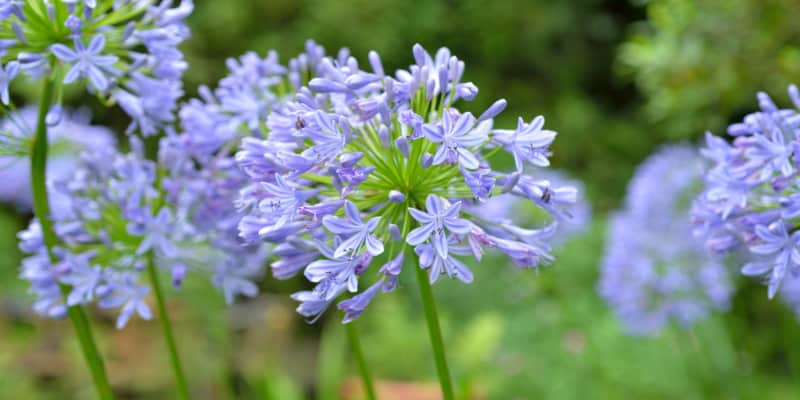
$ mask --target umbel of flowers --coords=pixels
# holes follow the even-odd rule
[[[164,125],[173,121],[176,103],[182,94],[181,77],[187,66],[177,46],[189,36],[189,30],[182,22],[193,10],[192,0],[182,0],[176,8],[171,0],[61,0],[51,1],[43,0],[13,1],[0,1],[0,101],[7,106],[10,102],[8,86],[23,74],[35,80],[42,78],[53,79],[69,84],[80,81],[86,82],[88,91],[111,103],[117,102],[132,118],[129,132],[135,130],[144,135],[155,135]]]
[[[726,310],[733,291],[725,265],[719,259],[706,253],[703,244],[692,236],[693,228],[689,214],[693,198],[700,189],[705,162],[697,150],[687,145],[672,145],[659,150],[639,166],[629,185],[624,208],[611,216],[606,241],[606,247],[598,290],[622,321],[626,330],[632,334],[643,335],[657,334],[669,323],[687,326],[708,315],[712,310]]]
[[[800,212],[800,188],[797,175],[800,164],[800,114],[796,111],[800,106],[800,94],[796,86],[791,85],[788,91],[795,108],[783,109],[777,107],[767,94],[759,93],[757,97],[760,111],[747,115],[742,122],[731,125],[728,130],[732,143],[708,133],[703,154],[712,163],[705,176],[705,189],[697,199],[693,215],[699,236],[704,239],[708,250],[717,253],[726,253],[741,249],[750,254],[741,268],[743,275],[761,277],[768,286],[768,296],[772,299],[790,275],[795,276],[800,272],[800,232],[798,232]]]
[[[263,249],[243,245],[236,236],[235,225],[217,210],[227,210],[227,203],[233,201],[234,189],[226,198],[216,179],[200,180],[208,177],[187,168],[172,152],[162,151],[162,159],[169,155],[169,163],[147,160],[136,139],[132,141],[134,151],[124,155],[111,148],[97,149],[82,154],[78,167],[69,179],[52,181],[50,195],[54,211],[52,218],[60,244],[55,248],[56,262],[49,259],[38,220],[34,220],[29,228],[20,234],[21,249],[30,255],[23,261],[22,277],[30,281],[32,291],[37,297],[34,309],[43,314],[56,317],[65,315],[67,306],[96,302],[99,307],[120,309],[116,327],[122,328],[134,314],[149,320],[152,314],[144,299],[151,291],[146,269],[151,266],[166,270],[170,275],[173,286],[180,287],[187,274],[205,272],[224,293],[230,303],[236,294],[257,295],[257,287],[251,280],[260,276],[266,253]],[[58,283],[69,286],[69,296],[63,302]],[[163,166],[172,167],[168,172]]]
[[[479,91],[473,83],[462,81],[465,64],[443,47],[432,56],[418,44],[413,49],[415,64],[392,75],[386,74],[378,54],[370,51],[368,71],[344,51],[336,58],[324,57],[317,63],[313,78],[290,100],[274,108],[267,118],[268,134],[265,138],[244,138],[236,158],[251,183],[241,190],[240,208],[247,213],[238,227],[245,240],[277,242],[272,270],[279,279],[301,272],[316,285],[313,290],[296,293],[293,297],[301,302],[297,312],[314,319],[344,293],[358,293],[336,305],[345,312],[345,323],[359,316],[378,293],[394,290],[405,256],[414,255],[414,266],[427,270],[430,284],[445,276],[471,283],[474,275],[462,260],[467,256],[480,260],[485,249],[496,249],[507,254],[519,267],[536,268],[553,260],[544,239],[551,229],[530,229],[480,218],[467,207],[504,192],[524,198],[556,216],[565,215],[562,209],[576,201],[576,190],[570,187],[553,187],[548,180],[537,179],[536,169],[548,167],[549,147],[557,133],[543,129],[544,119],[540,116],[526,123],[521,117],[515,129],[495,129],[492,119],[505,108],[506,100],[499,100],[477,117],[456,107],[460,100],[471,101]],[[516,167],[508,171],[493,170],[492,161],[502,151],[514,157]],[[366,289],[358,283],[364,276],[373,281]],[[376,261],[382,254],[387,261],[379,266]]]
[[[67,314],[73,325],[100,398],[111,399],[113,395],[82,304],[98,299],[102,307],[123,307],[117,324],[123,325],[134,312],[146,317],[150,314],[141,299],[148,288],[138,284],[130,269],[148,269],[158,306],[160,319],[176,376],[179,398],[188,398],[188,391],[182,373],[154,266],[155,261],[169,252],[171,242],[160,240],[171,225],[168,217],[181,218],[180,214],[171,215],[156,193],[166,192],[165,182],[153,164],[146,162],[141,154],[119,155],[108,149],[89,154],[73,179],[63,187],[48,190],[47,173],[49,128],[63,119],[62,90],[64,85],[79,84],[107,105],[118,103],[132,119],[128,132],[147,136],[159,134],[173,122],[177,101],[182,94],[181,77],[187,66],[177,46],[190,35],[182,21],[194,9],[191,1],[151,0],[2,0],[0,4],[0,109],[5,114],[16,109],[8,88],[24,76],[43,85],[35,125],[31,130],[29,151],[32,200],[37,220],[22,236],[22,249],[31,255],[25,262],[23,277],[31,280],[37,299],[36,309],[51,315]],[[140,236],[139,246],[124,259],[116,256],[129,251],[137,239],[132,236]],[[51,211],[50,195],[66,208]],[[68,200],[56,199],[61,193]]]

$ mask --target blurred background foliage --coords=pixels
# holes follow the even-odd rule
[[[190,65],[186,78],[186,93],[193,95],[200,84],[212,85],[227,72],[224,60],[251,50],[261,54],[275,48],[286,61],[300,51],[306,38],[314,38],[332,53],[344,45],[363,61],[371,48],[379,51],[387,68],[408,65],[415,41],[431,49],[445,45],[467,63],[466,78],[478,84],[481,93],[468,108],[479,111],[501,96],[510,102],[499,124],[514,124],[513,116],[546,115],[548,128],[558,131],[552,163],[585,183],[596,214],[588,230],[559,249],[556,265],[539,273],[515,270],[503,259],[490,257],[474,267],[475,283],[468,286],[447,280],[435,286],[452,365],[462,398],[515,399],[542,398],[576,399],[595,398],[791,398],[797,394],[800,363],[797,320],[778,302],[767,302],[763,287],[742,278],[732,311],[709,319],[690,331],[671,329],[655,338],[626,337],[595,289],[603,246],[606,213],[619,205],[634,167],[657,146],[668,141],[696,141],[707,130],[722,134],[727,123],[755,108],[755,91],[768,90],[781,100],[786,86],[800,77],[800,3],[793,0],[642,0],[630,2],[614,0],[403,1],[375,0],[198,1],[192,18],[193,38],[184,46]],[[266,278],[262,297],[229,308],[202,283],[192,283],[172,296],[171,307],[195,398],[319,399],[358,398],[358,388],[337,313],[309,326],[295,312],[287,294],[303,286],[300,280],[279,283]],[[15,278],[18,261],[15,234],[29,218],[8,207],[0,213],[0,294],[0,398],[38,399],[93,398],[68,323],[42,320],[31,314],[23,285]],[[414,399],[437,393],[434,371],[414,278],[402,277],[400,293],[377,300],[358,323],[369,362],[385,399],[402,392]],[[169,398],[171,379],[156,324],[136,320],[123,331],[115,332],[108,316],[94,314],[113,384],[123,398]],[[127,124],[120,113],[94,107],[98,121],[120,129]],[[34,98],[32,92],[23,90],[16,95]]]

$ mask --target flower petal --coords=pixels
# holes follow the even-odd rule
[[[429,238],[435,227],[434,223],[431,222],[414,229],[408,233],[406,240],[407,243],[413,246],[416,246],[422,243]]]

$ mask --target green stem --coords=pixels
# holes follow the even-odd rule
[[[147,261],[147,269],[156,300],[159,316],[159,320],[167,346],[171,365],[174,374],[178,398],[185,400],[189,399],[189,393],[187,384],[172,331],[171,323],[170,323],[158,275],[158,271],[156,270],[152,252],[150,252]]]
[[[36,130],[31,151],[31,183],[35,215],[37,216],[42,232],[43,240],[51,263],[57,262],[53,249],[57,242],[57,238],[50,217],[50,208],[46,185],[46,176],[48,145],[47,127],[45,119],[52,101],[55,83],[50,79],[45,79],[37,120]],[[81,305],[67,307],[67,314],[75,330],[85,360],[89,367],[99,399],[113,399],[114,395],[106,375],[104,364],[95,343],[87,315]],[[69,292],[68,286],[60,285],[62,295],[65,299]]]
[[[444,400],[454,400],[454,395],[453,386],[447,363],[443,339],[431,287],[427,273],[423,269],[419,267],[418,256],[414,255],[415,262],[412,264],[417,274],[424,311],[435,359],[438,376]]]
[[[368,366],[365,359],[360,343],[357,328],[353,322],[344,323],[352,355],[356,360],[357,364],[367,396],[367,399],[372,400],[376,400],[375,390],[372,381]]]

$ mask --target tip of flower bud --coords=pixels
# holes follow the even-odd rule
[[[788,93],[791,100],[796,108],[800,108],[800,90],[798,90],[798,87],[794,84],[790,84],[788,88]]]
[[[388,197],[389,201],[397,203],[401,203],[405,201],[406,200],[406,196],[401,192],[396,190],[390,190]]]
[[[507,101],[504,99],[499,99],[492,104],[486,111],[479,116],[478,121],[482,121],[494,118],[496,116],[502,112],[507,106]]]
[[[419,43],[415,43],[417,44],[414,44],[412,49],[416,64],[421,66],[425,64],[427,52],[425,50]]]
[[[433,162],[433,157],[431,154],[427,153],[423,155],[422,160],[422,164],[423,168],[427,168],[431,166]]]
[[[372,68],[375,74],[381,77],[385,76],[380,56],[376,51],[372,50],[368,54],[368,58]]]
[[[389,227],[389,233],[391,238],[396,241],[401,241],[403,240],[401,231],[400,231],[399,227],[395,224],[390,224]]]
[[[52,127],[57,125],[61,122],[63,113],[63,107],[59,104],[55,104],[47,113],[45,119],[47,126]]]
[[[407,138],[404,136],[399,136],[395,141],[395,145],[402,154],[407,158],[409,155],[409,148]]]

